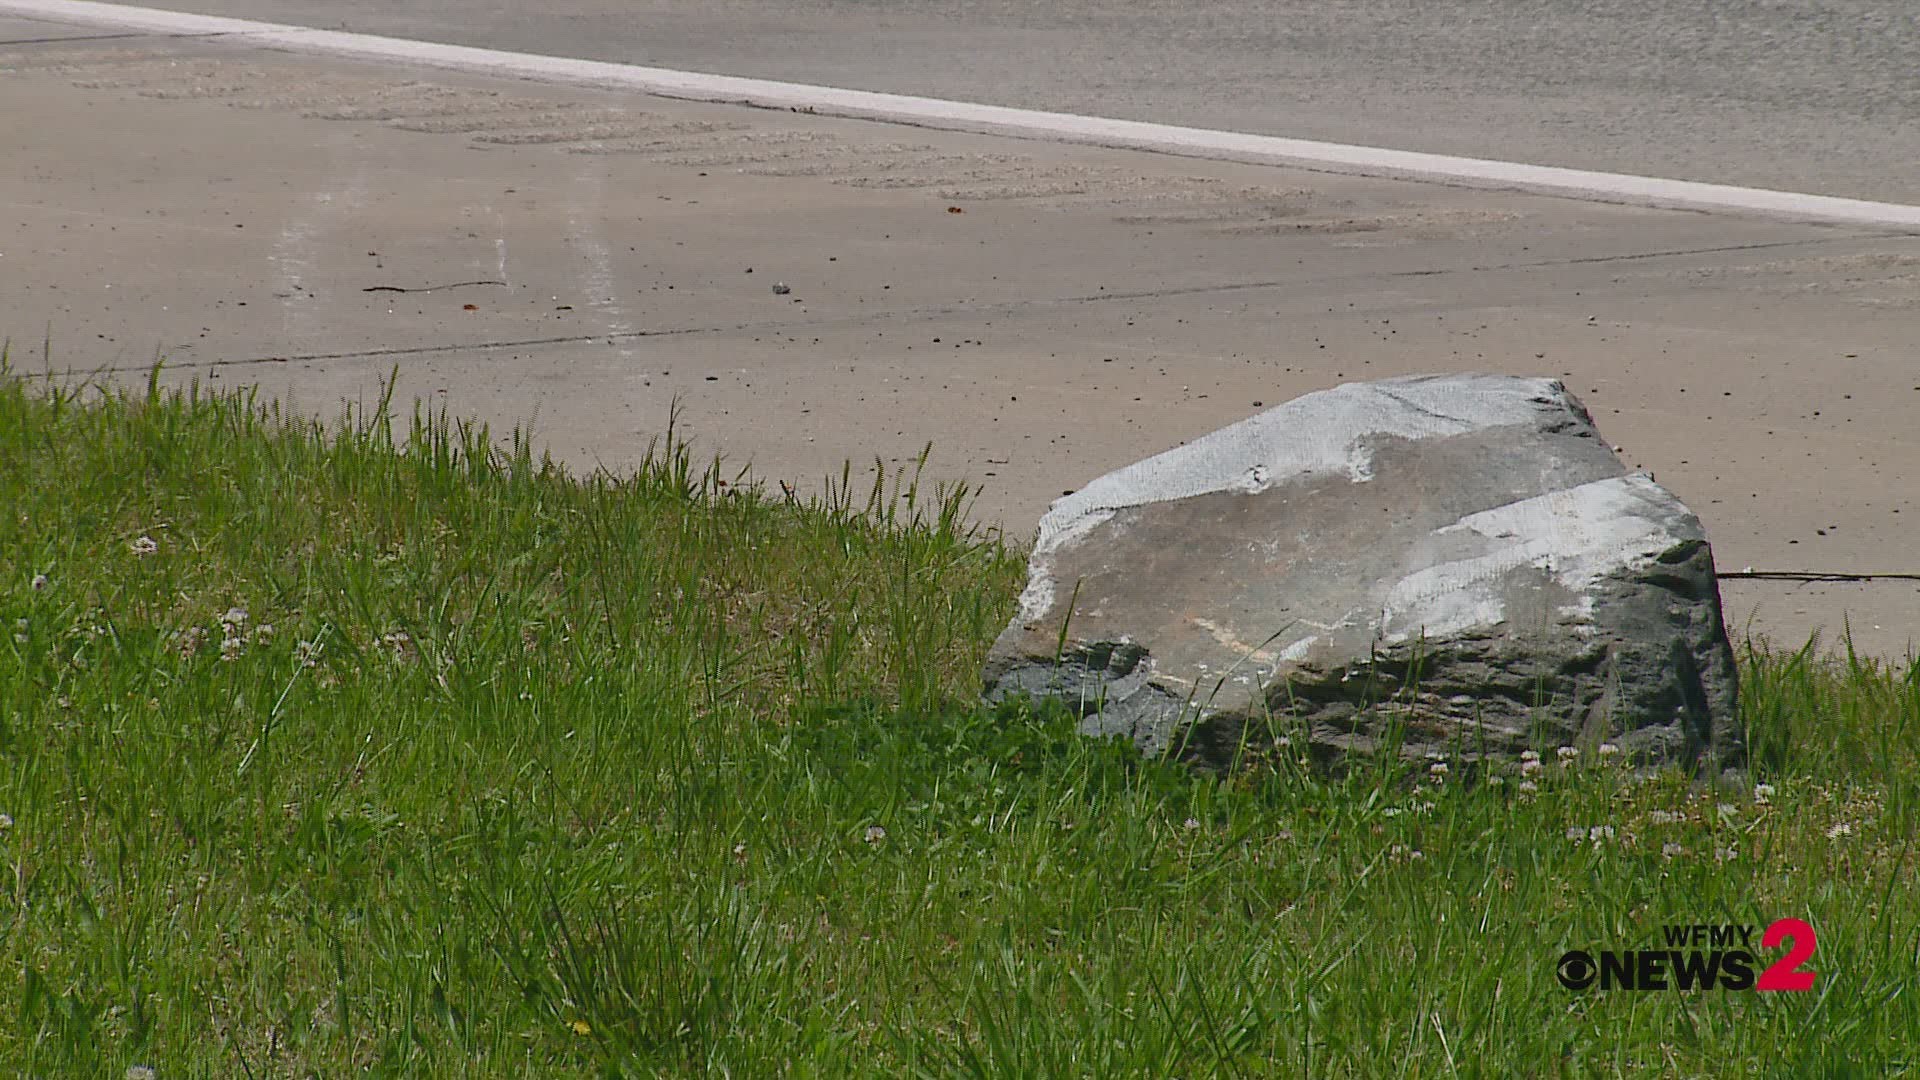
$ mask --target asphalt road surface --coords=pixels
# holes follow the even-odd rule
[[[940,3],[918,0],[553,0],[536,4],[498,0],[160,0],[157,7],[454,43],[1329,141],[1903,202],[1920,202],[1920,6],[1909,0],[1313,0],[1082,0]]]

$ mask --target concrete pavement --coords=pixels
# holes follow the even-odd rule
[[[159,0],[158,7],[488,47],[1376,146],[1905,202],[1920,201],[1920,8],[1881,0],[1475,0],[1471,3],[1409,3],[1404,0],[1057,0],[1042,4],[885,0],[554,0],[536,5],[502,0]]]
[[[370,398],[397,364],[401,390],[505,426],[532,420],[543,444],[576,467],[630,467],[679,398],[699,446],[811,490],[848,460],[901,467],[931,440],[935,476],[985,484],[978,511],[1024,538],[1050,499],[1098,474],[1312,389],[1379,375],[1471,369],[1564,376],[1629,462],[1652,472],[1702,513],[1724,569],[1914,570],[1920,452],[1920,238],[1191,161],[300,58],[207,42],[141,38],[1,45],[0,290],[16,370],[39,369],[38,342],[51,335],[55,371],[139,374],[161,353],[173,377],[252,383],[329,414],[340,397]],[[1818,586],[1728,583],[1732,619],[1790,643],[1848,616],[1860,645],[1899,653],[1920,625],[1920,587],[1886,583]],[[0,40],[97,34],[34,20],[4,20]]]

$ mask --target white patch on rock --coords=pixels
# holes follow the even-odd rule
[[[1035,623],[1042,619],[1052,608],[1055,594],[1051,575],[1037,564],[1030,573],[1028,581],[1019,599],[1018,621],[1025,623]]]
[[[1580,603],[1559,609],[1562,617],[1578,624],[1592,617],[1592,597],[1586,593],[1604,575],[1640,567],[1685,540],[1666,527],[1677,506],[1669,495],[1645,476],[1634,475],[1598,481],[1476,513],[1434,532],[1438,536],[1470,532],[1493,543],[1492,548],[1477,556],[1435,564],[1408,575],[1390,587],[1383,603],[1384,641],[1399,643],[1423,634],[1432,638],[1501,622],[1506,613],[1497,585],[1514,570],[1533,566],[1582,598]]]

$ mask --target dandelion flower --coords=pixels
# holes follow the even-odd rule
[[[575,1035],[584,1037],[592,1034],[592,1029],[589,1023],[583,1019],[575,1019],[568,1025]]]

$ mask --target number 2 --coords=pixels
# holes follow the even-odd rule
[[[1759,977],[1755,985],[1757,991],[1809,991],[1812,987],[1818,972],[1811,970],[1797,970],[1799,966],[1811,958],[1816,949],[1817,941],[1815,932],[1811,925],[1801,919],[1785,918],[1776,921],[1767,927],[1762,940],[1762,948],[1776,948],[1785,940],[1791,940],[1794,946],[1782,957],[1767,968]]]

